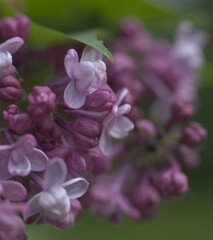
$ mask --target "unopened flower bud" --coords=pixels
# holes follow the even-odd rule
[[[25,40],[26,40],[29,34],[30,26],[30,22],[28,18],[24,15],[20,14],[22,15],[19,15],[15,18],[17,22],[18,36],[24,39]]]
[[[207,134],[205,129],[199,123],[195,122],[191,122],[183,129],[182,136],[182,142],[190,147],[196,147],[198,145],[203,142],[206,137]]]
[[[171,111],[172,117],[173,122],[184,121],[190,119],[194,114],[194,110],[193,106],[189,103],[182,100],[177,100],[179,101],[174,102],[171,107]]]
[[[54,110],[55,104],[56,95],[52,92],[50,88],[45,86],[37,86],[33,87],[33,93],[29,94],[28,99],[29,105],[27,109],[28,112],[31,116],[36,117],[46,116],[47,115]]]
[[[113,106],[114,102],[115,101],[111,90],[106,88],[102,88],[104,89],[99,89],[97,90],[87,97],[87,100],[85,106],[88,109],[94,111],[101,111],[99,112],[107,111],[111,110]]]
[[[39,145],[44,149],[49,151],[57,147],[61,142],[61,133],[60,129],[56,123],[53,120],[48,117],[41,117],[36,120],[33,130],[33,133],[37,140]]]
[[[182,194],[186,192],[188,189],[188,180],[186,175],[178,170],[174,169],[171,169],[164,173],[161,177],[158,184],[161,193],[163,197],[177,196]]]
[[[100,125],[95,121],[87,119],[80,119],[74,124],[73,129],[73,134],[74,140],[77,146],[81,148],[91,148],[95,147],[98,143],[98,138],[100,134]]]
[[[18,80],[12,76],[6,76],[0,79],[0,100],[4,102],[13,102],[22,97],[22,92],[20,84]]]
[[[67,166],[69,171],[72,173],[72,171],[78,172],[82,172],[86,171],[86,164],[85,160],[77,151],[73,151],[66,159]]]
[[[19,108],[15,105],[11,105],[7,107],[7,108],[3,113],[4,120],[5,120],[10,128],[15,132],[19,134],[21,134],[25,133],[29,131],[33,121],[32,117],[31,117],[26,113],[20,113],[20,112]]]
[[[156,135],[156,130],[155,126],[152,121],[151,121],[147,119],[140,119],[142,120],[138,120],[136,123],[136,125],[140,132],[141,132],[142,136],[152,136]]]
[[[0,21],[0,36],[4,41],[9,39],[13,37],[17,37],[18,36],[26,40],[27,37],[29,33],[29,20],[26,16],[22,15],[18,15],[17,17],[11,18],[6,18]]]

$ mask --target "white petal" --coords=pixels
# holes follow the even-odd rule
[[[28,208],[28,212],[27,210],[23,215],[25,221],[31,216],[32,216],[38,213],[42,210],[42,208],[39,202],[40,197],[42,193],[38,193],[40,194],[37,194],[30,199],[27,204],[28,204],[29,210]]]
[[[48,159],[48,158],[41,150],[34,148],[32,152],[29,154],[28,155],[29,160],[31,164],[31,167],[32,171],[42,171],[47,167]]]
[[[66,177],[67,171],[66,165],[65,164],[63,160],[59,158],[55,158],[51,160],[48,167],[45,172],[44,177],[44,181],[45,187],[43,188],[47,189],[53,186],[55,186],[59,185],[64,182]]]
[[[1,44],[0,45],[0,51],[7,51],[12,54],[14,54],[24,43],[23,39],[19,37],[16,37],[12,38],[8,40]]]
[[[108,131],[109,135],[113,137],[114,138],[119,139],[123,138],[127,136],[129,132],[130,131],[134,129],[134,125],[127,117],[123,116],[116,118],[113,123],[109,126]]]
[[[89,46],[86,46],[83,51],[81,59],[81,61],[89,61],[94,62],[98,61],[102,59],[102,53],[93,48]]]
[[[103,131],[100,138],[99,142],[99,146],[101,151],[104,155],[109,155],[111,151],[112,147],[112,141],[111,136],[110,136],[105,132],[107,131]]]
[[[129,113],[131,109],[131,105],[127,104],[125,104],[119,107],[118,108],[117,116],[121,116],[125,114],[128,114]]]
[[[69,198],[72,199],[78,198],[85,194],[86,190],[87,191],[89,183],[84,179],[82,178],[75,178],[68,181],[61,185],[65,188],[65,189]]]
[[[64,62],[65,68],[67,73],[70,78],[73,78],[72,73],[74,66],[77,64],[79,60],[77,52],[73,49],[72,49],[68,50],[68,51],[65,57]]]
[[[11,64],[12,66],[12,55],[7,51],[0,51],[0,68],[3,69],[8,68]]]
[[[83,106],[85,102],[86,98],[86,97],[85,93],[77,91],[74,81],[72,81],[66,88],[64,94],[64,101],[66,105],[70,108],[77,109]]]
[[[88,88],[93,80],[93,79],[95,75],[94,69],[94,65],[90,62],[84,61],[86,62],[80,62],[80,63],[75,65],[73,72],[73,76],[75,80],[75,85],[77,90],[81,92],[85,92]]]
[[[9,159],[8,165],[8,169],[9,173],[13,176],[26,176],[30,173],[31,169],[31,165],[27,157],[24,157],[22,161],[18,162],[18,163],[16,162],[11,159]]]

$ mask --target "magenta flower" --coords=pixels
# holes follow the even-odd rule
[[[134,129],[134,125],[132,121],[130,121],[127,117],[122,115],[129,113],[130,109],[131,111],[131,107],[129,104],[125,104],[121,106],[119,106],[123,99],[129,91],[127,89],[123,89],[118,95],[117,100],[114,105],[112,110],[105,118],[103,122],[103,128],[99,143],[100,148],[103,154],[105,155],[109,155],[112,147],[112,138],[119,139],[121,139],[127,136],[128,136],[129,132]]]
[[[28,112],[31,116],[36,117],[46,116],[47,115],[54,110],[55,104],[56,95],[52,92],[50,88],[46,86],[34,86],[33,89],[33,93],[29,94],[28,99],[29,105],[27,109]]]
[[[80,62],[79,63],[79,58],[77,53],[73,48],[68,51],[64,61],[66,71],[71,80],[71,81],[66,88],[64,94],[64,101],[67,106],[71,108],[77,109],[83,106],[85,102],[87,94],[90,94],[96,90],[104,86],[107,79],[106,71],[106,67],[105,63],[101,60],[102,58],[102,54],[96,50],[88,46],[84,48]]]
[[[29,210],[24,216],[25,220],[31,216],[43,211],[43,217],[46,221],[56,225],[64,221],[71,208],[70,203],[70,199],[75,199],[80,197],[86,192],[88,187],[88,183],[85,179],[81,178],[74,178],[66,182],[64,182],[66,178],[67,173],[67,169],[65,164],[63,160],[59,158],[54,158],[50,163],[44,175],[44,179],[41,187],[43,190],[37,194],[28,201]]]
[[[12,69],[10,68],[14,68],[12,66],[12,56],[24,43],[23,39],[19,37],[15,37],[8,40],[1,44],[0,45],[0,78],[6,75],[10,75]],[[14,72],[14,69],[13,70]]]
[[[12,104],[7,107],[6,110],[3,111],[3,115],[4,119],[7,123],[10,128],[15,132],[19,134],[23,134],[29,131],[33,122],[33,120],[31,116],[29,114],[25,113],[20,113],[20,111],[18,107],[16,105]]]
[[[38,144],[33,136],[34,135],[27,134],[23,136],[19,138],[19,139],[16,143],[9,145],[1,145],[0,148],[0,179],[7,179],[11,176],[26,176],[32,171],[38,171],[38,172],[42,171],[46,168],[48,160],[47,156],[40,150],[34,147]]]

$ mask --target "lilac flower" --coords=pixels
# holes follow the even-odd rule
[[[9,145],[1,145],[0,148],[0,179],[8,179],[11,175],[14,176],[26,176],[32,171],[42,171],[46,168],[48,160],[47,156],[40,150],[34,147],[38,144],[33,136],[34,135],[27,134],[21,137],[20,137],[16,143]]]
[[[114,105],[112,110],[104,119],[103,124],[103,128],[99,143],[100,148],[104,155],[109,155],[110,152],[112,147],[112,138],[119,139],[121,139],[127,136],[128,136],[129,131],[133,130],[134,126],[134,124],[126,117],[122,115],[129,113],[130,109],[131,111],[131,107],[129,104],[125,104],[121,106],[119,106],[123,99],[129,91],[125,89],[118,94],[117,99]]]
[[[70,205],[70,199],[75,199],[80,197],[86,192],[88,187],[88,183],[85,179],[81,178],[74,178],[66,182],[64,182],[66,178],[67,173],[67,169],[65,164],[63,160],[59,158],[54,158],[50,163],[44,175],[44,179],[41,187],[43,190],[34,196],[28,201],[29,211],[23,215],[25,219],[42,211],[43,211],[43,218],[47,221],[55,225],[56,225],[63,221],[67,216],[70,211],[71,206]]]
[[[29,94],[28,99],[29,105],[27,109],[28,112],[31,116],[36,117],[42,117],[47,115],[54,110],[55,105],[55,101],[56,97],[49,87],[45,86],[34,86],[33,89],[33,93]]]
[[[181,170],[175,169],[171,169],[162,174],[162,175],[159,180],[158,185],[158,186],[163,197],[177,196],[182,194],[186,192],[188,189],[188,181],[187,176],[183,173],[179,171]]]
[[[87,148],[91,148],[95,147],[98,143],[98,138],[100,134],[100,125],[95,121],[88,119],[82,119],[84,118],[80,119],[73,125],[73,138],[77,146],[82,149]]]
[[[20,201],[26,200],[25,199],[27,195],[27,192],[24,186],[20,183],[15,181],[9,180],[0,180],[0,195],[9,200]]]
[[[112,91],[108,88],[100,88],[92,93],[92,94],[87,97],[84,107],[85,108],[89,110],[101,112],[106,111],[110,111],[112,108],[114,104],[114,97]]]
[[[20,113],[20,112],[19,108],[15,105],[9,105],[6,110],[3,111],[3,115],[4,119],[7,123],[10,128],[15,132],[19,134],[23,134],[29,131],[31,127],[33,120],[31,116],[29,114],[25,113]]]
[[[25,226],[22,220],[16,214],[16,212],[19,212],[23,214],[26,210],[26,204],[11,204],[10,202],[6,201],[0,201],[0,239],[3,240],[14,240],[21,239],[19,240],[25,239]]]
[[[96,90],[104,86],[107,77],[106,74],[106,67],[105,63],[101,60],[102,58],[102,54],[96,50],[92,48],[87,46],[83,51],[80,63],[77,52],[73,48],[68,51],[64,61],[66,71],[71,81],[66,88],[64,94],[64,101],[67,106],[71,108],[77,109],[83,106],[85,102],[87,94],[90,94]]]
[[[0,45],[0,78],[1,78],[6,75],[9,75],[14,72],[14,68],[12,65],[12,54],[14,54],[24,43],[23,39],[22,39],[19,37],[15,37],[8,40],[1,44]]]
[[[0,79],[0,100],[4,102],[13,102],[17,100],[22,97],[22,93],[20,84],[18,80],[12,76],[8,75]]]
[[[125,164],[121,169],[117,176],[115,178],[107,175],[100,175],[96,180],[90,191],[91,197],[91,209],[99,215],[109,217],[113,221],[120,221],[123,213],[125,213],[130,216],[134,219],[139,219],[140,215],[139,211],[135,208],[124,194],[125,188],[125,182],[128,181],[128,177],[130,173],[131,166],[129,164]]]
[[[27,36],[28,36],[30,27],[29,24],[29,20],[26,16],[22,15],[19,15],[13,18],[6,18],[0,21],[0,35],[3,40],[7,40],[13,37],[20,37],[26,40]]]
[[[202,125],[196,122],[191,122],[183,129],[182,136],[182,142],[189,146],[190,147],[195,147],[201,143],[203,142],[206,137],[207,133],[205,129],[202,126]]]

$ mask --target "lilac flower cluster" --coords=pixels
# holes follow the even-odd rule
[[[68,50],[64,58],[65,76],[56,75],[46,86],[34,86],[27,99],[19,80],[16,66],[21,65],[25,58],[19,56],[19,61],[13,65],[13,55],[18,51],[25,51],[23,45],[29,33],[29,20],[24,16],[0,20],[0,38],[4,41],[0,46],[0,102],[13,103],[4,107],[3,118],[8,127],[1,128],[0,149],[0,239],[6,240],[25,239],[25,223],[49,223],[58,228],[72,227],[77,214],[88,208],[100,216],[107,217],[115,222],[120,222],[124,213],[136,220],[152,217],[155,213],[157,204],[163,199],[184,194],[188,188],[187,176],[181,171],[183,167],[192,168],[198,164],[198,150],[206,135],[205,129],[198,123],[190,121],[196,110],[198,82],[198,73],[204,61],[201,51],[207,37],[200,31],[194,31],[190,23],[183,23],[179,26],[174,44],[159,40],[155,40],[139,22],[128,19],[121,23],[117,37],[108,44],[112,47],[115,63],[103,61],[101,53],[89,46],[85,47],[79,61],[79,54],[73,49]],[[22,98],[28,105],[24,111],[18,99]],[[77,199],[82,196],[81,202]]]

